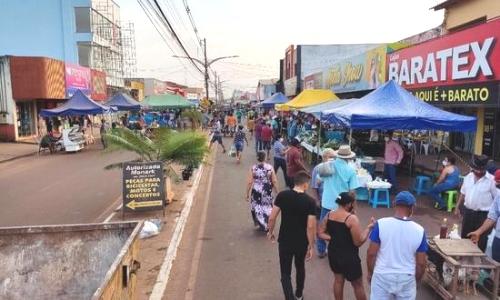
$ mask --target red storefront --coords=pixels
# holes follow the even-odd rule
[[[91,99],[95,100],[96,101],[104,101],[104,102],[108,100],[107,92],[106,75],[104,72],[99,71],[91,69]]]
[[[493,157],[500,157],[500,128],[500,119],[499,115],[500,99],[499,91],[500,77],[500,20],[495,20],[468,29],[388,54],[387,59],[387,73],[389,79],[393,79],[416,96],[424,101],[450,111],[478,117],[478,130],[475,136],[459,133],[453,135],[451,147],[457,150],[468,152],[482,153]]]

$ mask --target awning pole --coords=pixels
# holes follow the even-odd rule
[[[320,152],[321,138],[322,124],[320,120],[318,135],[317,150],[317,163],[318,163],[321,161],[319,160]]]
[[[352,143],[352,127],[350,128],[349,139],[349,147],[353,146],[351,145]]]

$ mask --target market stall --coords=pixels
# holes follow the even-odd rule
[[[261,102],[260,105],[261,107],[266,109],[270,109],[274,108],[276,104],[281,104],[285,103],[289,101],[289,98],[280,92],[274,94],[270,97]]]
[[[281,104],[276,104],[275,106],[276,110],[284,111],[288,111],[292,109],[298,109],[330,101],[339,100],[336,94],[330,90],[313,90],[309,89],[303,91],[293,99],[285,103]]]
[[[106,106],[113,107],[117,109],[119,111],[137,111],[141,109],[141,103],[137,101],[128,95],[123,93],[118,93],[105,103]]]
[[[79,90],[77,90],[73,96],[60,106],[52,109],[41,109],[40,115],[43,117],[75,117],[84,115],[107,114],[115,112],[117,111],[109,106],[102,105],[92,100]],[[70,128],[69,127],[62,130],[63,145],[66,152],[75,152],[81,150],[85,147],[86,141],[85,135],[90,133],[85,133],[82,126],[74,126]]]
[[[179,95],[169,94],[167,95],[154,95],[146,97],[145,99],[141,101],[141,105],[146,105],[152,110],[169,109],[184,108],[188,108],[196,106],[184,97]]]

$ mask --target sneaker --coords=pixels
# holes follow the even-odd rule
[[[303,296],[299,297],[295,297],[296,300],[303,300]]]

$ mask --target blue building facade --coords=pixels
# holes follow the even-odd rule
[[[89,59],[80,61],[78,48],[80,43],[90,43],[92,39],[90,18],[91,14],[91,0],[27,0],[19,1],[11,0],[0,4],[2,15],[0,21],[0,55],[35,56],[44,56],[89,67]]]

